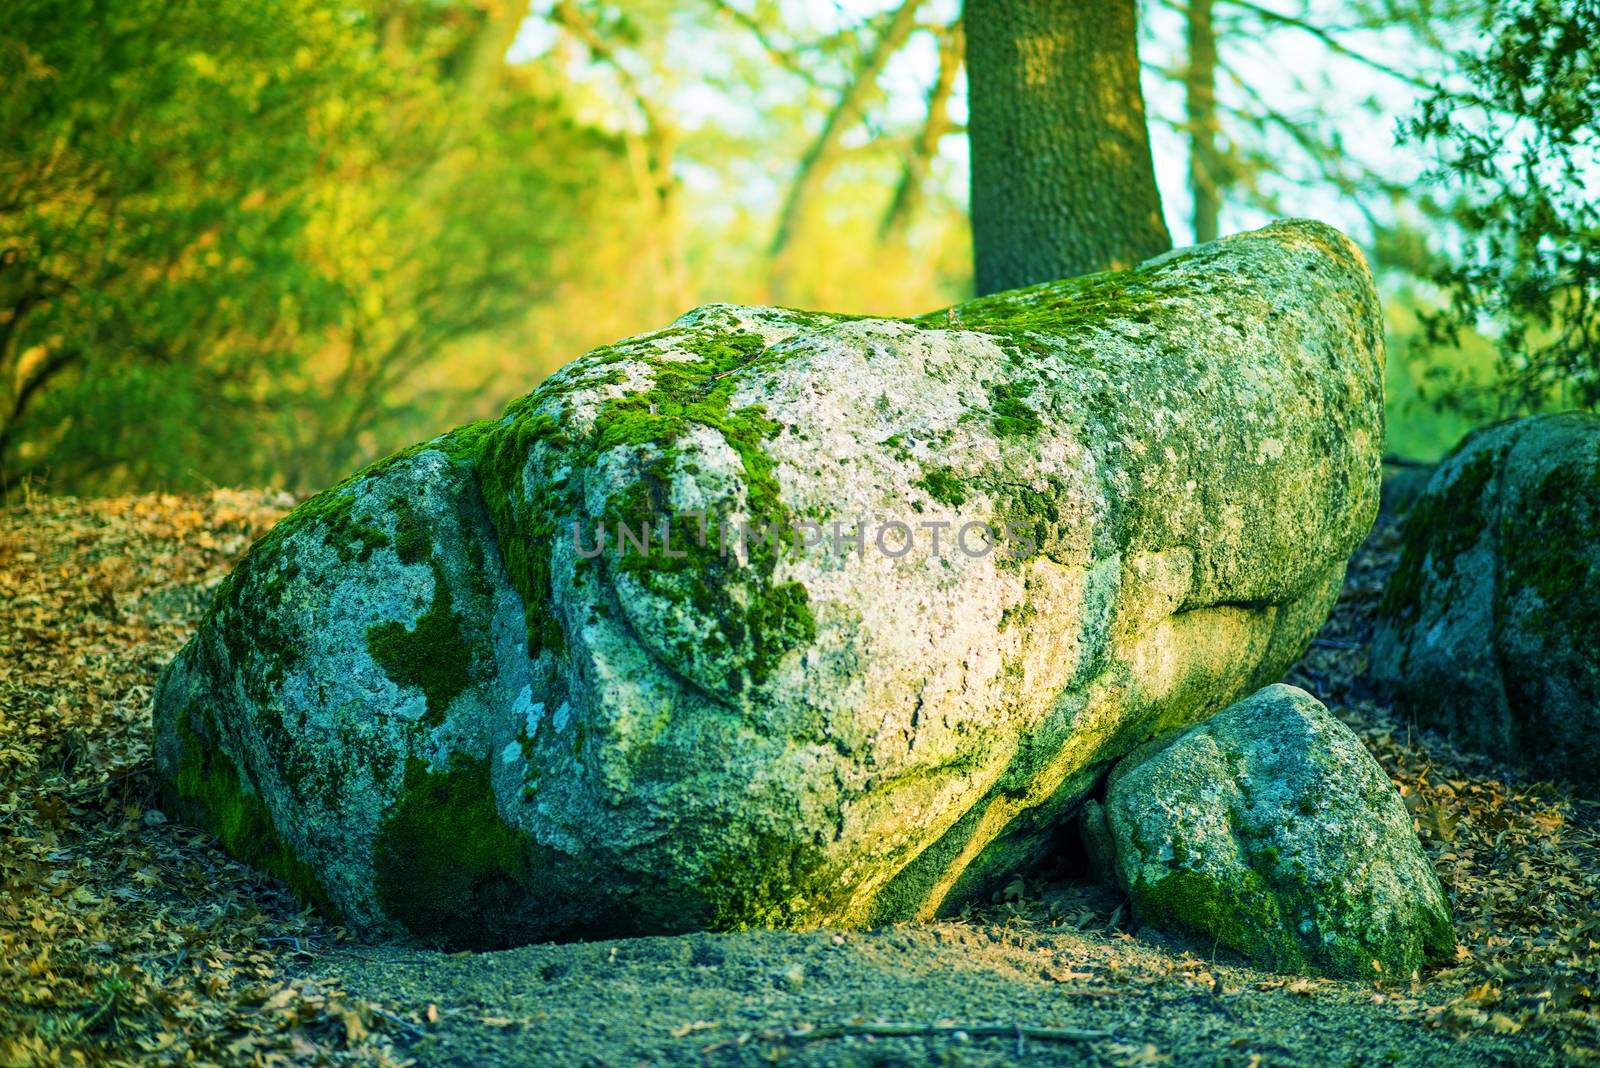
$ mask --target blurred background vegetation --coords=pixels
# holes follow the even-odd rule
[[[588,347],[647,330],[704,301],[762,302],[894,316],[928,311],[971,293],[961,4],[952,0],[250,0],[7,0],[0,28],[0,486],[96,493],[250,483],[310,492],[366,461],[467,419],[490,415]],[[1576,198],[1529,225],[1490,189],[1495,145],[1527,144],[1495,126],[1493,97],[1565,76],[1592,93],[1593,61],[1552,39],[1497,52],[1483,44],[1488,29],[1516,44],[1507,11],[1488,0],[1144,0],[1139,11],[1145,94],[1168,227],[1179,245],[1301,214],[1342,226],[1368,249],[1386,296],[1390,334],[1390,453],[1433,459],[1476,421],[1550,403],[1595,405],[1568,361],[1534,367],[1526,353],[1560,318],[1545,304],[1488,301],[1532,284],[1504,275],[1505,241],[1547,248],[1540,225],[1595,239],[1584,169],[1553,180]],[[1573,5],[1521,0],[1522,33],[1538,37]],[[1531,53],[1565,64],[1529,69]]]

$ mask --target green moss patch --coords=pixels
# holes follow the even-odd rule
[[[1378,607],[1379,616],[1405,627],[1420,618],[1422,593],[1430,567],[1446,572],[1456,557],[1476,544],[1485,527],[1483,498],[1501,459],[1500,449],[1486,448],[1461,466],[1453,482],[1445,489],[1424,494],[1406,518],[1400,558]]]
[[[774,834],[758,834],[736,853],[708,863],[700,889],[706,903],[709,930],[794,927],[807,917],[825,910],[827,901],[842,892],[838,882],[821,877],[823,859],[820,850]]]
[[[564,420],[541,409],[562,393],[590,383],[581,376],[546,387],[511,407],[506,422],[488,441],[479,462],[479,476],[510,574],[527,608],[530,655],[564,646],[560,628],[548,609],[551,597],[550,554],[555,538],[565,535],[556,522],[580,514],[575,485],[555,478],[528,491],[521,477],[531,451],[542,446],[556,454],[545,469],[591,470],[605,451],[622,446],[642,447],[647,466],[639,486],[615,502],[607,523],[622,521],[635,531],[667,512],[666,488],[680,458],[675,445],[693,425],[716,430],[740,458],[751,526],[759,529],[790,524],[765,442],[783,429],[758,406],[732,407],[736,371],[757,364],[767,349],[760,335],[702,327],[661,333],[694,359],[656,359],[617,350],[616,357],[647,361],[654,376],[650,387],[605,402],[587,434],[568,434]],[[731,562],[696,544],[674,544],[690,557],[676,560],[656,551],[615,561],[658,595],[692,602],[702,617],[718,621],[724,645],[744,643],[753,651],[747,669],[753,682],[765,681],[779,656],[814,636],[815,625],[803,586],[771,581],[782,546],[757,539],[749,547],[747,563],[734,577]],[[738,578],[745,588],[737,600],[727,588]],[[611,351],[601,350],[587,359],[603,364]]]
[[[443,722],[450,704],[471,684],[472,650],[463,637],[448,577],[437,555],[432,537],[408,501],[395,497],[389,502],[395,516],[394,548],[401,562],[410,565],[428,563],[433,575],[433,593],[430,606],[410,628],[391,620],[369,627],[366,637],[369,654],[395,684],[420,689],[426,698],[425,724],[436,727]]]
[[[548,415],[526,411],[528,399],[514,404],[508,415],[509,422],[485,437],[476,465],[478,479],[507,574],[523,600],[529,656],[536,657],[546,650],[559,653],[564,647],[564,635],[549,608],[551,595],[550,554],[556,531],[557,504],[567,496],[565,483],[540,488],[532,501],[525,490],[523,475],[530,456],[538,446],[563,449],[570,443],[557,420]]]
[[[1038,415],[1025,399],[1033,387],[1022,383],[1010,382],[996,382],[988,386],[991,408],[991,424],[996,436],[1003,439],[1016,437],[1035,438],[1041,432],[1043,425]]]
[[[513,933],[527,926],[532,905],[529,837],[503,823],[497,812],[487,762],[457,758],[447,771],[432,770],[417,758],[407,763],[400,799],[386,817],[375,841],[373,860],[377,894],[384,911],[424,942],[467,948],[494,948],[514,941]]]
[[[431,727],[442,723],[450,703],[470,685],[472,654],[462,635],[460,625],[453,607],[453,598],[442,565],[433,559],[434,592],[431,604],[410,629],[397,622],[389,621],[370,627],[367,632],[367,645],[370,654],[395,684],[421,689],[425,695],[427,711],[425,721]]]
[[[165,808],[182,819],[215,835],[228,853],[248,865],[281,879],[297,897],[338,923],[340,916],[313,869],[298,857],[277,828],[259,791],[242,775],[233,759],[221,747],[207,715],[194,708],[177,714],[174,721],[181,749],[176,776],[163,786]]]
[[[1262,879],[1252,871],[1244,870],[1237,881],[1228,881],[1185,867],[1176,867],[1159,880],[1139,882],[1131,891],[1140,920],[1158,928],[1183,930],[1205,939],[1210,939],[1274,968],[1289,971],[1305,971],[1306,957],[1293,936],[1277,902]]]
[[[1550,619],[1565,632],[1600,637],[1600,585],[1591,580],[1595,562],[1600,556],[1595,519],[1600,510],[1600,464],[1565,463],[1550,471],[1524,500],[1520,514],[1507,523],[1516,536],[1503,548],[1508,578],[1512,586],[1533,588],[1550,611]],[[1582,639],[1568,638],[1578,645]]]
[[[1011,359],[1024,362],[1060,351],[1055,338],[1077,331],[1122,322],[1158,325],[1171,310],[1170,294],[1149,283],[1168,263],[1050,282],[970,301],[947,311],[931,313],[913,320],[917,325],[968,330],[991,335]],[[1078,363],[1089,358],[1079,353]]]
[[[1312,882],[1310,874],[1280,863],[1270,846],[1251,859],[1254,866],[1231,872],[1226,876],[1179,865],[1157,881],[1141,881],[1131,892],[1140,920],[1158,928],[1179,929],[1230,948],[1273,969],[1286,972],[1327,975],[1358,980],[1406,978],[1430,959],[1444,957],[1455,947],[1454,932],[1446,918],[1417,914],[1421,927],[1398,923],[1393,930],[1374,927],[1355,930],[1329,928],[1330,918],[1358,915],[1361,903],[1341,899],[1339,886]]]
[[[912,484],[923,489],[935,500],[953,507],[960,507],[967,499],[967,490],[960,478],[950,466],[940,465],[926,469],[920,478],[913,480]]]

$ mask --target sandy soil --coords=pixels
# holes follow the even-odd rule
[[[853,1066],[913,1064],[977,1065],[1092,1064],[1117,1065],[1465,1065],[1561,1063],[1554,1050],[1529,1037],[1475,1034],[1465,1041],[1424,1023],[1428,992],[1395,1007],[1385,995],[1354,985],[1297,980],[1209,960],[1154,937],[1031,924],[962,921],[861,932],[747,932],[534,947],[461,957],[380,949],[345,949],[319,957],[315,969],[333,973],[351,992],[421,1008],[424,1021],[406,1050],[421,1063],[447,1065],[530,1063],[560,1065],[770,1064]]]

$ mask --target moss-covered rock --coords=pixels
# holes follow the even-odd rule
[[[1380,607],[1372,661],[1372,676],[1418,721],[1447,731],[1478,750],[1523,761],[1591,792],[1600,787],[1600,415],[1569,413],[1504,422],[1473,433],[1442,463],[1406,520],[1402,554]]]
[[[1381,330],[1371,277],[1352,244],[1318,223],[1285,223],[1112,274],[1037,286],[908,322],[716,305],[574,361],[494,421],[470,425],[393,457],[302,506],[252,550],[163,680],[157,700],[158,768],[178,782],[184,709],[205,704],[208,745],[231,760],[285,851],[318,877],[325,896],[356,930],[478,946],[573,935],[755,925],[865,924],[948,909],[1034,858],[1108,762],[1154,734],[1200,719],[1280,675],[1319,626],[1377,506],[1382,409]],[[190,817],[217,828],[211,788],[178,786]]]
[[[1359,979],[1405,979],[1431,959],[1449,955],[1455,944],[1447,902],[1395,788],[1355,735],[1307,692],[1274,684],[1200,725],[1149,743],[1118,764],[1109,778],[1104,805],[1091,807],[1086,817],[1105,821],[1085,837],[1131,898],[1137,918],[1153,927],[1184,932],[1207,945],[1224,945],[1277,970]]]
[[[195,637],[164,672],[155,701],[156,759],[169,807],[214,832],[234,855],[283,877],[306,900],[360,928],[384,928],[393,914],[381,901],[373,859],[418,777],[407,770],[419,762],[444,772],[483,752],[531,682],[519,600],[505,575],[471,464],[473,427],[377,465],[306,502],[262,538],[221,586]]]

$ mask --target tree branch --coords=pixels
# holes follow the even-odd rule
[[[1330,162],[1331,153],[1328,146],[1320,143],[1304,130],[1301,125],[1268,104],[1258,91],[1230,69],[1223,67],[1230,79],[1256,103],[1261,115],[1247,117],[1259,122],[1264,120],[1280,128],[1292,138],[1322,174],[1325,181],[1349,195],[1353,204],[1376,231],[1381,225],[1361,197],[1358,181],[1334,168]],[[1385,188],[1393,188],[1393,183],[1384,183]],[[1369,173],[1368,178],[1377,177]]]
[[[939,65],[935,80],[927,95],[927,115],[921,132],[912,145],[899,183],[879,228],[880,242],[899,243],[903,241],[922,198],[924,185],[941,140],[952,128],[947,110],[964,54],[962,23],[958,20],[940,32]]]
[[[1261,6],[1248,0],[1221,0],[1223,2],[1248,11],[1267,22],[1299,30],[1316,38],[1333,52],[1363,64],[1374,70],[1407,84],[1430,91],[1437,90],[1437,86],[1421,78],[1364,55],[1342,42],[1330,31],[1306,20]]]
[[[0,429],[0,463],[14,442],[17,429],[32,399],[48,382],[81,360],[81,351],[68,349],[58,351],[43,362],[18,390],[11,405],[11,409]]]
[[[573,0],[558,0],[551,12],[552,20],[569,30],[585,47],[595,59],[614,70],[637,110],[643,124],[647,157],[646,164],[652,179],[653,192],[662,201],[670,199],[672,179],[670,174],[673,151],[671,127],[654,106],[639,79],[621,59],[616,49],[580,11]]]
[[[792,266],[790,252],[793,241],[808,220],[823,179],[837,156],[841,138],[852,123],[860,118],[867,102],[876,88],[876,81],[889,59],[911,35],[921,0],[903,0],[874,44],[863,54],[850,84],[844,89],[817,136],[803,155],[781,212],[769,250],[774,298],[781,301],[789,287]]]
[[[776,45],[767,34],[759,19],[724,0],[706,0],[714,10],[725,15],[750,33],[761,49],[781,67],[814,87],[818,87],[818,83],[813,73],[803,67],[791,52]]]

